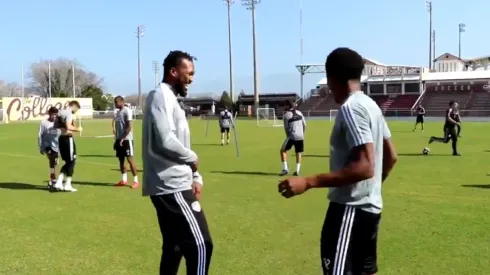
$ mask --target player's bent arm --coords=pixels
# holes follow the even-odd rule
[[[382,182],[384,182],[394,167],[398,159],[398,157],[394,146],[391,140],[391,138],[388,138],[383,140],[383,156],[382,177]]]
[[[452,110],[451,108],[450,111],[448,113],[447,118],[450,122],[454,124],[458,124],[458,122],[457,122],[451,118],[451,115],[453,111]]]
[[[374,148],[373,143],[367,143],[356,147],[352,150],[349,158],[350,160],[342,169],[328,173],[319,174],[307,177],[307,184],[309,188],[341,187],[357,183],[361,181],[369,179],[374,176]]]
[[[176,163],[191,165],[197,162],[197,155],[191,150],[187,148],[179,141],[174,132],[175,127],[172,118],[169,116],[167,108],[171,108],[171,106],[166,106],[165,101],[162,94],[154,92],[150,108],[150,118],[156,134],[156,142],[157,148],[161,150],[166,155],[172,158]]]
[[[78,132],[81,130],[73,125],[73,120],[71,118],[67,118],[66,123],[66,129],[69,131],[74,132]]]

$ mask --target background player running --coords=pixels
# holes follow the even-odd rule
[[[303,115],[300,111],[296,110],[292,103],[290,101],[286,101],[286,110],[283,117],[284,124],[284,128],[286,133],[286,139],[283,144],[280,150],[281,161],[283,165],[283,169],[279,176],[287,175],[289,172],[287,160],[287,153],[294,145],[296,156],[296,169],[294,174],[295,176],[299,175],[302,157],[302,154],[304,150],[304,138],[306,123]]]
[[[226,144],[230,144],[230,127],[234,126],[233,125],[233,121],[232,114],[225,106],[224,110],[220,112],[219,119],[220,128],[221,134],[221,145],[224,145],[224,142],[225,132],[227,140]]]
[[[457,111],[458,105],[455,101],[449,101],[449,108],[446,112],[445,122],[444,127],[444,137],[439,137],[431,136],[429,140],[429,144],[436,142],[448,143],[451,139],[452,142],[453,156],[460,156],[457,150],[457,146],[458,136],[456,130],[458,124],[459,126],[458,117],[459,115]]]
[[[421,126],[421,130],[423,133],[424,129],[424,125],[425,107],[424,109],[422,105],[419,105],[415,111],[417,115],[416,120],[416,122],[414,126],[413,131],[416,131],[417,126],[420,122]]]
[[[38,137],[38,142],[39,150],[42,155],[46,155],[49,163],[50,173],[50,179],[48,182],[48,188],[51,189],[56,181],[56,173],[55,169],[58,162],[58,139],[60,135],[60,130],[56,128],[54,124],[56,120],[59,110],[55,107],[51,107],[48,111],[48,119],[41,121]]]
[[[122,180],[115,186],[123,186],[127,185],[127,170],[125,164],[126,159],[129,164],[133,177],[133,183],[131,188],[137,188],[139,185],[136,165],[133,157],[134,155],[134,149],[132,125],[132,113],[130,108],[125,105],[123,97],[117,96],[114,100],[115,107],[117,110],[113,123],[113,130],[115,137],[115,142],[113,148],[116,152],[116,155],[119,161],[120,169],[122,176]]]
[[[73,115],[80,109],[80,105],[78,101],[71,101],[67,109],[59,111],[55,124],[56,128],[60,129],[59,146],[59,153],[65,164],[61,167],[59,176],[54,186],[55,189],[61,191],[75,192],[78,190],[72,187],[72,175],[73,177],[76,158],[76,147],[72,133],[82,131],[81,127],[75,127],[73,119]],[[63,181],[66,174],[65,184],[63,187]]]

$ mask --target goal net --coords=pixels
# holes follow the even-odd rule
[[[266,127],[279,127],[283,126],[283,124],[282,120],[278,119],[276,115],[275,110],[274,108],[258,108],[256,112],[257,124],[257,126]]]
[[[338,110],[336,109],[331,109],[329,113],[330,121],[335,121],[336,115],[337,117]]]

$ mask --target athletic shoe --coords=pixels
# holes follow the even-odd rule
[[[137,189],[139,187],[139,183],[137,182],[133,182],[133,184],[131,186],[132,189]]]
[[[293,176],[299,176],[299,173],[298,172],[294,172]]]
[[[117,187],[122,187],[127,185],[127,182],[122,180],[120,181],[116,184],[114,185]]]
[[[280,174],[278,175],[280,176],[284,176],[288,174],[290,172],[287,170],[282,170]]]
[[[73,188],[70,183],[70,185],[66,185],[65,183],[64,190],[66,192],[75,192],[78,190],[74,188]]]
[[[62,182],[56,182],[53,187],[55,190],[59,191],[63,191],[64,189]]]
[[[432,136],[429,140],[429,144],[433,143],[435,140]]]

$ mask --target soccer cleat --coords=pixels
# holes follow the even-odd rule
[[[455,152],[451,155],[456,156],[460,156],[462,155],[456,152]]]
[[[282,170],[280,174],[278,175],[280,176],[284,176],[288,174],[290,172],[287,170]]]
[[[436,140],[432,137],[430,138],[428,143],[430,144],[434,142]]]
[[[75,192],[78,190],[74,188],[70,185],[65,185],[64,190],[66,192]]]
[[[412,129],[413,132],[417,131],[415,130],[417,129]]]
[[[116,184],[115,185],[116,187],[120,187],[125,186],[127,185],[127,181],[124,181],[122,180],[120,181]]]
[[[294,172],[293,176],[299,176],[299,172]]]
[[[133,184],[131,186],[132,189],[137,189],[139,187],[139,183],[137,182],[133,182]]]
[[[64,189],[62,182],[56,182],[53,187],[55,190],[59,191],[63,191]]]

